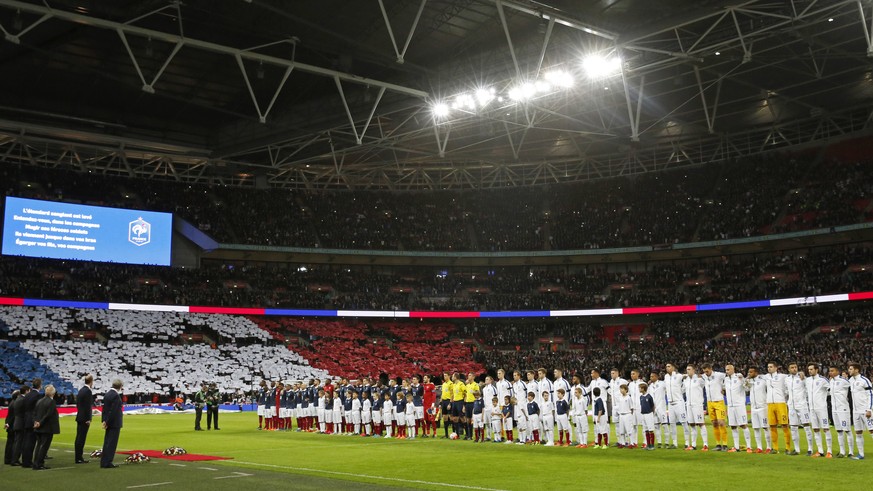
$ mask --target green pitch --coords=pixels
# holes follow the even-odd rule
[[[297,433],[256,431],[257,418],[253,413],[221,415],[221,431],[193,432],[193,415],[181,414],[126,416],[118,449],[160,450],[177,444],[192,453],[234,457],[228,461],[178,462],[156,459],[144,464],[123,464],[124,454],[115,457],[120,469],[102,470],[96,460],[86,465],[73,465],[72,443],[75,435],[75,421],[70,417],[61,418],[62,433],[55,438],[49,470],[40,472],[3,465],[0,471],[0,489],[59,489],[66,491],[101,489],[340,489],[354,487],[359,491],[405,488],[444,490],[535,490],[580,489],[583,485],[607,489],[626,488],[670,489],[683,488],[736,489],[866,489],[873,474],[873,459],[858,462],[845,459],[813,459],[802,456],[686,452],[682,450],[658,450],[651,452],[610,448],[606,450],[538,447],[427,439],[407,441]],[[102,429],[92,428],[86,445],[87,453],[102,445]],[[873,440],[865,434],[867,448],[873,452]]]

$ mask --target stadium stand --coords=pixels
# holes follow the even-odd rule
[[[490,270],[442,274],[439,267],[412,272],[394,268],[374,273],[367,268],[311,266],[304,271],[287,265],[240,265],[205,262],[200,269],[146,267],[10,258],[0,259],[0,270],[6,279],[1,294],[22,297],[185,305],[249,306],[360,310],[543,310],[588,307],[619,307],[749,300],[873,290],[873,251],[866,242],[845,246],[741,256],[725,256],[696,260],[590,266],[573,271],[566,269],[497,268]],[[218,334],[234,336],[232,330]],[[187,317],[188,322],[195,322],[196,317]]]
[[[5,167],[0,173],[8,195],[173,212],[224,243],[320,248],[461,251],[503,251],[588,249],[728,239],[857,223],[869,220],[873,168],[866,162],[801,154],[769,154],[723,166],[704,166],[609,180],[609,187],[600,181],[539,188],[395,193],[380,191],[357,191],[322,193],[277,189],[260,190],[219,186],[209,187],[30,168]],[[296,212],[279,214],[272,212],[278,209]]]

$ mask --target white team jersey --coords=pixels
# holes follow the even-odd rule
[[[827,399],[829,388],[829,383],[827,379],[820,375],[805,378],[806,389],[809,405],[810,412],[814,414],[818,411],[821,410],[827,411]]]
[[[535,380],[526,382],[527,391],[535,393],[535,402],[540,403],[541,401],[541,395],[537,381]],[[528,399],[526,395],[524,398],[525,402]]]
[[[630,396],[632,408],[638,413],[640,409],[640,390],[639,386],[644,382],[639,379],[629,381],[628,386],[628,395]]]
[[[669,404],[684,404],[684,400],[683,396],[684,392],[683,381],[683,375],[682,375],[675,372],[671,374],[665,374],[664,380],[667,399]]]
[[[665,382],[661,380],[656,381],[651,383],[648,388],[648,392],[653,398],[655,405],[655,410],[662,410],[666,408],[666,386]]]
[[[787,375],[779,373],[769,374],[758,376],[767,382],[767,392],[766,401],[768,404],[775,403],[787,403]]]
[[[622,395],[619,393],[618,397],[614,400],[614,405],[617,414],[630,414],[632,411],[631,398],[627,395]]]
[[[873,386],[869,379],[859,374],[857,374],[849,379],[851,386],[853,412],[856,414],[862,414],[868,411],[873,411]]]
[[[502,413],[498,407],[497,409],[491,412],[491,418],[492,424],[495,422],[501,422],[503,419]]]
[[[343,410],[341,399],[337,397],[333,399],[333,411],[337,411],[338,412]]]
[[[725,400],[723,392],[725,388],[725,380],[726,376],[725,373],[713,371],[712,375],[708,376],[704,373],[701,377],[705,383],[706,396],[708,402],[719,402]]]
[[[850,410],[850,406],[848,400],[848,396],[850,389],[850,384],[847,379],[840,377],[837,377],[829,379],[829,391],[831,398],[832,409],[836,412],[843,412],[848,413]]]
[[[367,413],[371,412],[372,408],[372,404],[370,400],[371,399],[364,399],[364,400],[362,404],[362,412]]]
[[[761,376],[759,375],[753,378],[746,379],[746,386],[749,390],[750,402],[753,409],[765,409],[767,404],[767,388],[768,382]]]
[[[507,379],[504,379],[496,381],[495,385],[497,389],[497,394],[499,406],[505,405],[505,396],[512,396],[512,385]]]
[[[323,410],[325,407],[325,397],[321,396],[323,397],[319,397],[317,401],[317,409],[319,409]]]
[[[702,406],[704,402],[704,393],[705,381],[697,375],[690,377],[686,377],[683,382],[683,386],[686,397],[686,401],[689,406]]]
[[[541,404],[544,400],[541,393],[548,391],[549,392],[550,402],[555,400],[554,388],[552,382],[546,378],[542,378],[537,381],[538,386],[537,397],[537,402]]]
[[[745,407],[746,401],[746,385],[743,375],[739,373],[736,373],[731,376],[726,376],[724,381],[726,405],[730,407]]]
[[[353,413],[362,411],[361,410],[361,406],[362,408],[361,402],[359,398],[356,398],[352,400],[351,410]]]
[[[547,401],[544,400],[540,405],[540,414],[543,419],[550,419],[554,420],[555,412],[555,408],[553,403],[551,400]]]
[[[570,385],[568,381],[562,377],[563,378],[556,379],[553,383],[553,393],[555,396],[555,400],[557,397],[557,393],[558,389],[565,389],[565,400],[569,401],[573,396],[572,390]]]
[[[621,377],[609,381],[609,393],[610,397],[613,402],[613,413],[617,413],[616,409],[616,402],[621,395],[620,390],[620,385],[627,385],[627,381]]]
[[[588,404],[588,398],[584,395],[578,398],[574,396],[571,399],[571,414],[574,419],[579,418],[585,417]]]
[[[513,383],[512,390],[515,396],[517,401],[517,405],[525,405],[527,398],[527,386],[525,382],[520,380]]]
[[[566,400],[571,401],[571,406],[575,398],[576,390],[580,388],[582,395],[582,400],[586,405],[586,410],[587,408],[588,401],[590,397],[591,397],[586,386],[578,384],[571,387],[568,399]]]
[[[485,408],[490,408],[494,407],[493,402],[493,397],[495,397],[497,393],[495,385],[484,385],[481,389],[482,394]],[[498,399],[498,408],[501,403]]]
[[[790,408],[805,412],[809,410],[809,403],[807,397],[805,380],[798,374],[794,375],[789,375],[786,380],[787,393],[788,397],[788,404]]]
[[[604,379],[602,377],[598,377],[590,382],[588,391],[592,400],[592,407],[593,409],[594,392],[594,388],[599,388],[601,393],[600,392],[600,397],[603,398],[605,404],[606,396],[609,391],[610,387],[609,383]]]

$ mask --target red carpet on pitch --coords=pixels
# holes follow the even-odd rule
[[[117,453],[129,455],[135,453],[141,453],[150,458],[158,458],[179,461],[189,461],[187,462],[202,461],[227,460],[232,459],[232,457],[213,456],[187,453],[189,454],[173,456],[163,455],[162,451],[158,450],[132,450]]]

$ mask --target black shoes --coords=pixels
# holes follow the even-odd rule
[[[31,468],[35,471],[43,470],[47,470],[51,468],[50,467],[44,466],[35,466]]]
[[[89,463],[89,460],[79,459],[75,461],[75,464],[85,464]]]
[[[116,468],[120,467],[116,464],[112,463],[108,465],[101,465],[101,468],[111,469],[112,468]]]

